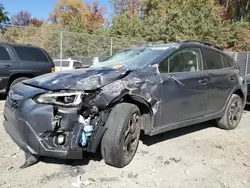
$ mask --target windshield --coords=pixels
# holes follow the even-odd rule
[[[147,66],[154,60],[166,52],[167,49],[171,47],[168,46],[167,47],[153,48],[154,47],[132,49],[121,52],[111,57],[105,61],[92,65],[91,68],[95,68],[108,67],[117,68],[126,67],[130,69],[141,69]]]
[[[70,63],[70,61],[62,61],[62,67],[69,67]],[[54,64],[56,67],[60,67],[60,60],[56,60],[55,59]]]
[[[130,59],[138,55],[144,51],[145,51],[145,48],[140,48],[142,49],[137,49],[131,50],[133,49],[126,50],[117,54],[116,54],[113,56],[112,56],[105,61],[122,61]]]

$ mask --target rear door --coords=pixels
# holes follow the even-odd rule
[[[208,48],[203,48],[204,60],[204,68],[207,73],[208,73],[209,78],[207,95],[208,97],[208,105],[206,113],[211,114],[216,113],[222,110],[225,105],[228,98],[231,92],[234,87],[236,80],[237,79],[235,69],[234,67],[230,67],[227,62],[223,61],[223,53],[219,52],[219,51]]]
[[[36,76],[47,73],[49,73],[52,71],[52,67],[54,67],[54,64],[50,57],[48,56],[46,52],[39,48],[26,46],[15,46],[13,47],[16,53],[16,54],[20,59],[20,63],[22,63],[22,68],[26,73],[30,73]]]
[[[17,63],[12,54],[11,48],[8,48],[10,47],[4,45],[0,45],[0,90],[4,90],[3,91],[8,87],[8,80],[11,74],[11,70],[16,68]]]

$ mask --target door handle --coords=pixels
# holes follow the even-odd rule
[[[198,81],[200,82],[199,83],[203,85],[206,85],[208,81],[208,79],[202,79]]]
[[[4,68],[8,68],[12,66],[10,65],[4,65]]]
[[[230,81],[234,81],[235,79],[235,77],[229,77],[228,80]]]

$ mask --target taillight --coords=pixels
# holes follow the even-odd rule
[[[51,72],[55,72],[55,67],[52,67],[51,70]]]

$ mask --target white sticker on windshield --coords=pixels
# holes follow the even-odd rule
[[[165,46],[163,47],[152,47],[149,49],[154,50],[166,50],[170,48],[170,46]]]

